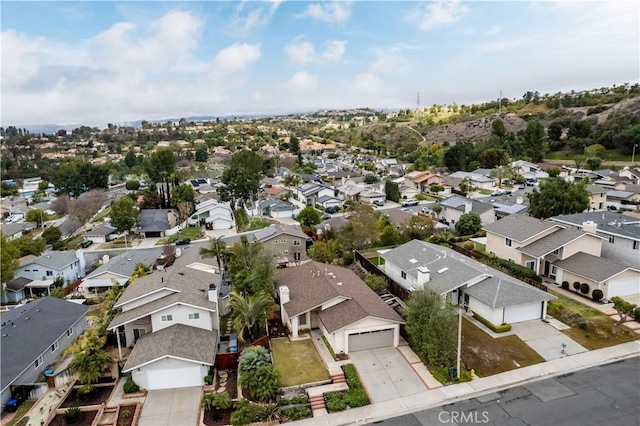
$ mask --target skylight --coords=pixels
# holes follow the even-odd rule
[[[417,263],[417,260],[413,258],[412,258],[408,260],[410,261],[409,262],[413,264]]]
[[[445,267],[437,271],[440,274],[445,272],[448,271],[449,268],[447,267]]]

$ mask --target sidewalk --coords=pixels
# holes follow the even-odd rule
[[[293,422],[293,424],[304,425],[342,425],[350,423],[357,423],[378,421],[420,411],[458,400],[469,399],[527,382],[539,380],[613,362],[640,355],[640,341],[634,341],[611,347],[577,354],[475,380],[468,382],[436,388],[407,397],[400,398],[344,411],[311,418]]]

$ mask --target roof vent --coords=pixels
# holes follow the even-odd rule
[[[25,320],[30,320],[30,317],[25,317]]]
[[[412,258],[408,260],[410,261],[409,262],[413,264],[417,263],[417,260],[413,258]]]
[[[9,334],[5,333],[4,334],[3,332],[2,337],[9,337]]]
[[[339,286],[342,286],[344,284],[341,282],[337,282],[338,287]]]
[[[440,274],[445,272],[449,270],[449,268],[447,267],[445,267],[437,271]]]

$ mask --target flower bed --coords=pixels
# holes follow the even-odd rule
[[[66,408],[80,406],[98,405],[107,401],[114,388],[114,385],[108,385],[106,386],[95,386],[89,393],[85,394],[79,393],[79,387],[76,387],[71,390],[59,408]]]
[[[90,411],[82,411],[81,410],[79,420],[74,424],[79,425],[91,425],[95,419],[98,413],[98,410],[92,410]],[[49,426],[68,426],[68,423],[66,422],[62,413],[60,413],[55,416],[49,424]]]

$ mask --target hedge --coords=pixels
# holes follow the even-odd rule
[[[345,375],[346,381],[349,387],[349,391],[333,392],[325,393],[325,400],[327,409],[331,412],[342,411],[348,408],[355,408],[370,404],[369,398],[361,383],[355,367],[353,364],[347,364],[342,366],[342,369]]]
[[[601,300],[602,300],[603,296],[604,296],[602,290],[598,289],[594,289],[592,293],[592,299],[597,302]]]
[[[481,316],[474,312],[473,315],[474,318],[489,328],[493,331],[497,333],[501,333],[510,331],[512,327],[511,328],[511,324],[505,323],[501,325],[497,326],[492,323]]]

